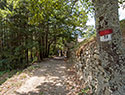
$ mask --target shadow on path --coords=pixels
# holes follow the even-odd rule
[[[61,86],[56,86],[55,84],[51,82],[46,82],[48,83],[44,83],[36,87],[37,90],[38,88],[37,92],[35,91],[30,91],[27,93],[22,93],[22,94],[18,92],[16,92],[16,95],[67,95],[65,94],[69,92],[67,91],[66,91],[63,85],[62,86],[60,85]],[[64,91],[64,92],[63,93],[63,91]]]
[[[65,58],[61,57],[62,58],[56,57],[56,58],[47,60],[47,61],[42,62],[39,64],[40,68],[34,71],[32,71],[32,76],[26,80],[24,84],[18,89],[16,90],[15,95],[68,95],[66,94],[70,91],[66,90],[66,85],[65,87],[67,75],[66,72],[66,63],[62,60]]]

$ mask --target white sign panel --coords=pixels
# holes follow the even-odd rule
[[[107,34],[109,35],[100,36],[100,41],[104,42],[112,40],[111,35],[112,34]]]

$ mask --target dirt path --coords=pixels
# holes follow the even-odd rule
[[[52,59],[51,59],[44,61],[40,63],[34,67],[30,67],[30,69],[32,68],[31,72],[26,73],[24,70],[25,73],[21,73],[20,75],[16,75],[12,77],[12,78],[8,80],[1,86],[0,87],[1,94],[0,95],[68,95],[69,91],[66,88],[67,80],[67,76],[68,76],[66,72],[66,62],[64,60],[57,57],[58,58]]]

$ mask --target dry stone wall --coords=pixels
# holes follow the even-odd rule
[[[124,50],[125,52],[125,35],[124,33],[123,40],[123,44]]]
[[[110,75],[107,74],[103,68],[102,63],[101,65],[101,61],[99,57],[99,53],[96,39],[94,39],[92,40],[87,43],[82,45],[71,53],[72,57],[71,55],[71,59],[75,64],[75,68],[76,66],[77,73],[81,81],[83,81],[83,86],[84,84],[86,89],[87,87],[90,91],[91,95],[110,95],[110,91],[101,92],[100,93],[101,89],[105,89],[106,86],[107,88],[107,86],[109,82],[108,82],[110,79],[111,78]],[[119,78],[121,78],[121,80],[125,81],[124,80],[124,76]],[[116,94],[119,95],[125,95],[123,94]],[[121,91],[122,93],[125,91]],[[119,77],[119,76],[117,77],[118,79]],[[113,72],[112,74],[114,74]],[[121,82],[122,84],[122,81]]]

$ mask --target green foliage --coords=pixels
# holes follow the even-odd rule
[[[7,72],[8,71],[2,71],[1,73],[0,71],[0,76],[1,76]]]
[[[41,92],[38,94],[42,95],[45,93]]]
[[[123,33],[125,33],[125,19],[124,19],[120,21],[120,27]]]
[[[83,31],[86,31],[82,33],[82,36],[85,38],[89,38],[95,35],[96,35],[96,31],[94,27],[95,26],[87,26],[85,30]]]
[[[84,40],[73,47],[74,50],[76,50],[82,46],[95,39],[96,35],[92,35],[91,37]]]
[[[90,95],[88,94],[87,94],[90,89],[88,88],[86,89],[82,89],[79,93],[78,95]]]
[[[81,9],[80,5],[79,7],[80,3],[79,1],[69,0],[1,0],[0,3],[0,70],[13,69],[23,68],[27,67],[31,63],[35,61],[39,61],[46,57],[47,57],[51,54],[55,54],[57,53],[57,49],[65,47],[65,44],[75,40],[76,39],[75,35],[80,31],[82,34],[82,31],[78,30],[79,27],[79,29],[84,27],[88,19],[87,14],[83,7]]]
[[[123,4],[125,1],[125,0],[118,0],[119,4]]]
[[[18,72],[21,72],[16,70],[9,71],[11,70],[7,70],[5,71],[0,71],[0,85],[4,83],[7,79],[12,77],[12,76]]]

